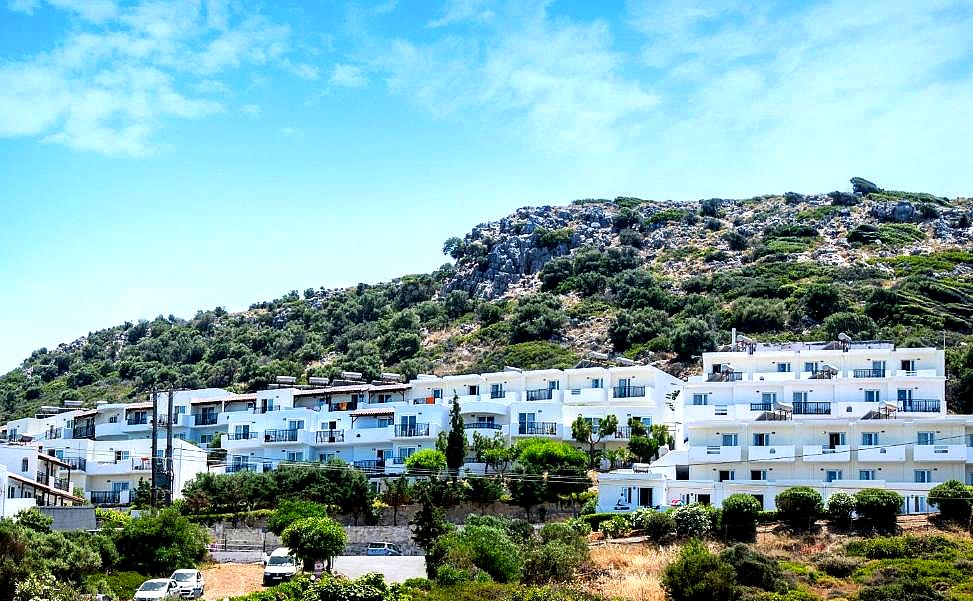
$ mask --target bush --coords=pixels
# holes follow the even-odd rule
[[[409,472],[425,475],[437,474],[445,470],[447,466],[445,454],[439,450],[433,449],[422,449],[409,456],[405,461],[405,465]]]
[[[101,575],[94,575],[89,577],[86,581],[86,585],[91,589],[109,595],[114,599],[131,599],[136,591],[146,579],[144,575],[137,572],[125,571]]]
[[[755,539],[758,514],[761,510],[761,505],[752,495],[739,493],[728,496],[722,503],[722,522],[724,535],[731,540],[750,541]]]
[[[857,601],[947,601],[947,597],[940,593],[930,584],[910,579],[902,579],[901,581],[877,586],[865,586],[858,593]]]
[[[801,304],[806,314],[813,319],[819,321],[833,314],[846,310],[848,304],[837,287],[832,284],[814,284],[807,289],[801,299]]]
[[[16,520],[19,525],[40,533],[50,533],[53,522],[53,518],[43,513],[35,507],[30,508],[16,513]]]
[[[878,329],[876,323],[871,318],[866,315],[848,312],[840,312],[831,315],[824,319],[822,324],[829,340],[837,340],[839,333],[847,333],[852,339],[863,340],[874,339]]]
[[[678,508],[673,514],[673,518],[675,525],[676,534],[681,538],[702,538],[707,536],[713,531],[713,523],[710,511],[705,506],[698,504],[694,504]]]
[[[782,572],[776,561],[752,549],[745,544],[738,543],[720,552],[720,558],[732,566],[736,574],[738,585],[753,587],[772,592],[786,587]]]
[[[732,566],[718,556],[709,552],[700,541],[694,539],[684,546],[678,558],[664,569],[662,580],[662,585],[669,601],[735,601],[739,596],[736,583],[736,575]]]
[[[852,574],[862,563],[856,559],[838,555],[829,554],[818,558],[815,562],[816,567],[830,576],[837,578],[846,578]]]
[[[646,535],[653,542],[660,545],[667,543],[674,537],[676,529],[672,511],[658,511],[645,508],[641,508],[632,513],[632,527]]]
[[[827,504],[826,513],[827,517],[833,528],[842,529],[846,529],[851,526],[853,514],[855,510],[855,499],[850,495],[840,492],[835,492],[829,498]]]
[[[544,526],[540,531],[541,545],[530,545],[525,563],[524,575],[526,581],[536,583],[571,582],[578,570],[589,558],[587,540],[566,523],[552,523]]]
[[[559,300],[550,294],[540,293],[523,297],[518,302],[513,314],[511,336],[511,342],[523,342],[537,340],[547,340],[560,334],[567,320]]]
[[[786,489],[776,496],[775,502],[779,519],[795,530],[805,530],[811,528],[823,509],[822,497],[817,491],[809,487],[798,486]]]
[[[746,250],[748,243],[747,237],[742,234],[737,230],[732,230],[723,234],[723,238],[727,243],[730,250],[737,251],[741,251]]]
[[[129,570],[152,576],[168,576],[173,570],[194,566],[205,557],[208,538],[206,531],[171,509],[165,509],[154,515],[144,515],[129,522],[121,531],[117,531],[114,537],[116,546],[120,557],[119,567],[124,570]]]
[[[602,524],[607,521],[617,516],[619,514],[611,513],[593,513],[589,514],[580,515],[580,519],[589,525],[593,531],[600,531]]]
[[[926,558],[930,556],[952,556],[958,546],[955,541],[942,536],[930,536],[920,537],[908,535],[906,536],[876,537],[850,542],[846,548],[846,554],[854,556],[863,556],[869,559],[891,559]]]
[[[971,508],[973,504],[973,491],[961,482],[957,480],[950,480],[938,485],[931,489],[928,496],[930,504],[939,508],[942,519],[960,524],[966,525],[970,524]]]
[[[328,517],[327,508],[324,504],[307,501],[303,501],[283,500],[273,512],[267,520],[267,529],[279,536],[292,523],[299,519],[310,517]]]
[[[620,538],[625,535],[630,531],[630,526],[628,521],[625,516],[619,515],[612,516],[612,518],[601,524],[601,531],[605,538]]]
[[[427,560],[438,568],[447,565],[469,572],[471,576],[475,576],[476,569],[485,572],[496,582],[513,582],[519,579],[523,565],[523,559],[521,550],[502,529],[491,526],[474,525],[465,527],[462,531],[448,533],[436,540]]]
[[[714,350],[716,344],[715,335],[706,322],[697,318],[690,318],[677,324],[672,335],[672,348],[680,359],[689,359],[695,355]]]
[[[902,496],[895,492],[879,489],[865,489],[855,493],[856,510],[861,525],[867,528],[873,528],[881,530],[893,530],[896,525],[896,517],[904,500]]]
[[[307,517],[296,520],[283,531],[281,538],[282,544],[290,549],[294,556],[303,562],[306,570],[312,570],[315,562],[321,560],[328,560],[329,564],[332,557],[339,554],[344,550],[346,542],[346,534],[339,523],[329,518],[323,517]]]

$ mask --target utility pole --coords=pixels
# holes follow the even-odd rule
[[[168,405],[167,409],[168,418],[166,424],[167,436],[165,466],[166,503],[171,505],[173,492],[173,448],[174,392],[171,385],[168,394]]]
[[[157,506],[157,464],[156,459],[158,443],[157,444],[158,424],[158,393],[153,389],[152,396],[152,419],[151,452],[150,462],[151,470],[151,486],[150,505],[151,509],[155,510]]]

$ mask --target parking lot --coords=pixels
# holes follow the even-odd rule
[[[334,559],[334,572],[351,578],[355,578],[369,572],[378,572],[384,574],[386,582],[402,582],[409,578],[425,576],[425,557],[404,556],[398,557],[341,556]],[[216,564],[202,570],[206,584],[204,599],[211,600],[221,600],[227,597],[232,597],[263,589],[262,584],[263,564]]]

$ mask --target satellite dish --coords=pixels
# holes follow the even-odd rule
[[[852,342],[852,338],[850,336],[843,332],[842,332],[838,334],[838,340],[844,342],[849,343],[847,342]]]

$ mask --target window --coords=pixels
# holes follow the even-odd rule
[[[213,435],[211,434],[201,434],[199,440],[200,444],[207,444],[211,443],[213,439]]]
[[[818,362],[804,362],[804,371],[807,372],[816,373],[819,368]]]
[[[859,480],[867,481],[876,480],[876,470],[872,469],[868,469],[864,470],[859,470]]]
[[[694,393],[692,399],[692,404],[695,406],[703,406],[708,405],[709,393]]]
[[[721,446],[730,447],[734,447],[738,446],[738,434],[735,433],[731,434],[723,434],[721,440]]]
[[[735,480],[735,470],[720,470],[718,476],[719,482],[730,481]]]
[[[919,483],[928,483],[932,482],[931,470],[914,470],[914,482]]]
[[[399,450],[399,456],[403,461],[409,457],[417,451],[417,447],[401,447]]]
[[[437,388],[432,390],[432,396],[436,399],[442,399],[443,397],[443,391],[441,388]]]
[[[773,405],[777,400],[777,393],[761,393],[761,402],[764,404],[768,404]]]
[[[604,388],[603,387],[603,380],[600,378],[592,378],[591,381],[591,388],[596,389]]]
[[[327,463],[335,459],[336,457],[335,453],[319,453],[319,462],[323,463]]]
[[[880,390],[864,390],[865,398],[865,402],[878,402],[881,400],[880,395]]]
[[[377,395],[376,402],[381,404],[388,403],[392,401],[392,395],[387,393],[382,393]]]
[[[29,471],[29,460],[28,458],[24,458],[22,459],[21,468],[21,472],[26,473]]]
[[[559,383],[560,385],[559,381],[555,380],[553,381],[549,381],[548,384],[548,390],[554,391],[556,390],[560,390]]]
[[[468,395],[471,396],[479,395],[479,386],[477,385],[469,385],[468,388]]]
[[[597,435],[599,430],[601,418],[583,418],[585,422],[586,422],[590,425],[593,434]]]
[[[130,490],[130,486],[129,482],[125,481],[126,482],[112,482],[112,492],[121,492]]]
[[[967,484],[969,485],[973,485],[973,472],[969,472],[971,473],[968,473]]]
[[[287,461],[296,462],[300,462],[304,460],[304,455],[303,451],[295,452],[289,451],[286,453]]]
[[[826,482],[833,482],[837,480],[842,480],[842,470],[827,470],[825,474],[826,476],[825,478]]]
[[[300,430],[304,428],[304,420],[292,420],[288,422],[288,428],[291,430]]]
[[[968,436],[967,434],[967,447],[973,447],[973,434],[969,434]]]
[[[917,444],[920,445],[926,446],[935,444],[935,432],[917,432]]]
[[[916,370],[915,360],[901,360],[901,368],[902,370],[911,372]]]
[[[765,447],[770,445],[770,433],[753,433],[753,446],[758,447]]]
[[[490,384],[490,394],[492,399],[498,399],[504,397],[503,384]]]
[[[128,460],[130,457],[130,452],[126,450],[115,450],[115,462]]]
[[[631,378],[619,378],[618,383],[618,387],[624,389],[628,389],[631,385]]]
[[[728,413],[728,409],[727,405],[716,405],[714,408],[714,415],[719,416],[726,416]]]
[[[862,432],[861,437],[861,442],[862,446],[877,446],[879,443],[879,432]]]
[[[767,480],[767,470],[751,470],[750,475],[751,480],[759,481],[763,481]]]
[[[113,415],[109,417],[108,422],[108,423],[115,424],[113,423],[118,423],[118,415]]]
[[[902,401],[908,401],[912,400],[912,389],[897,389],[897,400]]]
[[[842,432],[829,432],[828,435],[828,445],[827,445],[829,449],[834,449],[839,446],[843,446],[847,444],[846,437],[846,433]]]
[[[782,373],[786,373],[792,371],[790,362],[783,362],[777,364],[777,372]]]

